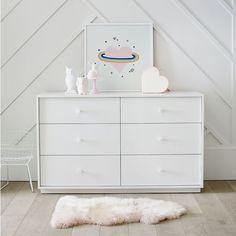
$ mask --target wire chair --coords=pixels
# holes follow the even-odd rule
[[[33,136],[31,133],[29,133],[21,131],[7,131],[2,133],[1,148],[1,167],[6,165],[6,184],[5,184],[0,188],[2,189],[8,185],[9,183],[9,166],[26,166],[28,176],[31,190],[33,193],[33,187],[30,169],[29,164],[31,160],[32,160],[34,156],[35,144]]]

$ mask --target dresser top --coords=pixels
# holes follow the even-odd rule
[[[127,92],[121,91],[123,92],[116,91],[112,92],[108,91],[110,92],[102,92],[98,94],[79,95],[77,94],[70,95],[66,94],[63,92],[51,92],[39,94],[37,97],[44,98],[70,98],[82,98],[93,97],[97,98],[102,97],[201,97],[204,95],[198,92],[188,91],[170,91],[163,93],[145,93],[145,94],[141,92]]]

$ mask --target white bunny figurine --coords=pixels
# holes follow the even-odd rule
[[[72,69],[67,67],[66,68],[66,73],[65,82],[67,90],[66,89],[66,94],[76,94],[76,79],[72,72]]]
[[[81,76],[77,78],[76,84],[79,96],[80,95],[86,95],[88,90],[88,82],[87,78],[86,78],[82,76]]]

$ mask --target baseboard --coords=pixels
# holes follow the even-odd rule
[[[204,172],[204,179],[207,180],[236,180],[236,147],[234,146],[220,146],[218,147],[206,147],[205,150]]]

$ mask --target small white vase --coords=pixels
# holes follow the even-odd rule
[[[77,90],[79,95],[86,95],[88,91],[88,82],[87,78],[83,77],[78,77],[76,82]]]
[[[72,72],[72,69],[67,67],[66,68],[66,73],[65,82],[67,90],[66,89],[66,94],[76,94],[76,79]]]

